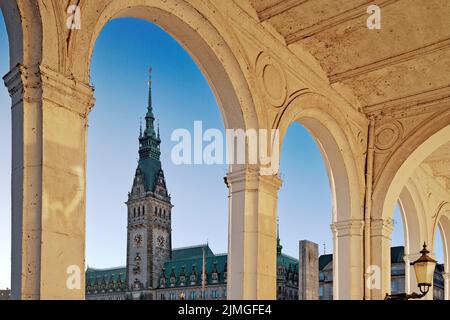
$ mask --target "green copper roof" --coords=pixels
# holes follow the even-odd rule
[[[165,271],[165,275],[168,283],[172,270],[176,276],[176,286],[180,285],[180,276],[184,267],[184,271],[186,278],[187,284],[191,283],[190,282],[190,277],[194,266],[197,276],[196,281],[196,285],[201,285],[201,277],[203,266],[203,257],[188,259],[180,260],[170,260],[164,264]],[[205,258],[205,265],[207,276],[207,283],[211,285],[212,279],[212,274],[215,266],[217,268],[218,276],[218,283],[223,283],[225,279],[224,277],[224,273],[227,260],[227,255],[213,255]]]
[[[157,160],[151,158],[147,158],[145,159],[139,160],[138,166],[143,174],[144,174],[144,182],[145,190],[148,191],[154,191],[155,184],[159,170],[161,169],[161,162]]]
[[[110,284],[117,286],[120,279],[122,286],[126,286],[126,267],[121,267],[101,269],[93,268],[88,267],[86,271],[85,276],[86,287],[91,287],[95,285]]]
[[[283,254],[278,254],[277,257],[277,266],[281,266],[280,265],[288,269],[290,265],[293,271],[296,270],[298,271],[298,267],[299,263],[298,259],[296,259],[287,255]]]
[[[174,249],[172,251],[172,261],[176,260],[195,259],[200,258],[200,260],[203,256],[203,249],[205,249],[205,256],[207,257],[214,256],[214,254],[207,244],[204,244],[196,246],[185,247]]]

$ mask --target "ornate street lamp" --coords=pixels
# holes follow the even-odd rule
[[[421,294],[415,292],[411,294],[404,293],[394,294],[386,294],[385,300],[398,300],[419,299],[423,297],[428,293],[430,288],[432,285],[433,277],[436,265],[436,260],[432,259],[428,254],[429,252],[426,247],[425,242],[423,245],[423,249],[420,251],[421,255],[418,259],[410,264],[410,265],[414,266],[415,273],[419,289]]]

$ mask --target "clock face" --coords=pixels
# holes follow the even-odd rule
[[[133,241],[135,247],[140,247],[142,246],[143,236],[140,234],[136,234]]]
[[[164,247],[165,243],[165,240],[163,236],[158,236],[157,241],[157,242],[160,247]]]

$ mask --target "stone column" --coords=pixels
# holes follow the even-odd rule
[[[410,263],[416,260],[420,255],[421,254],[406,254],[404,255],[405,267],[405,292],[409,294],[413,292],[418,292],[417,281],[415,274],[414,267],[410,265]]]
[[[444,299],[446,300],[450,300],[450,273],[445,273],[443,274],[444,282]]]
[[[319,300],[319,281],[318,244],[307,240],[303,240],[299,242],[299,291],[298,296],[299,300]]]
[[[371,221],[371,268],[372,274],[368,276],[374,281],[366,281],[366,285],[369,285],[371,290],[371,300],[381,300],[385,298],[386,293],[390,293],[391,281],[391,236],[393,228],[393,224],[391,219],[377,219]]]
[[[68,78],[43,66],[28,66],[18,65],[3,77],[12,99],[12,266],[12,299],[84,299],[85,207],[85,177],[86,153],[87,115],[93,104],[93,91],[91,87]]]
[[[333,299],[338,300],[361,300],[363,296],[363,280],[364,276],[363,259],[363,230],[364,222],[361,220],[354,219],[350,220],[337,222],[332,224],[334,252],[333,257]]]
[[[281,180],[276,176],[261,176],[257,167],[248,166],[243,169],[229,173],[226,179],[229,190],[228,274],[227,287],[227,299],[265,299],[272,300],[276,299],[276,224],[277,192],[281,185]]]

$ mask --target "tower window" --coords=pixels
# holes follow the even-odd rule
[[[156,206],[154,211],[155,217],[157,214],[157,208]]]
[[[133,211],[133,217],[136,217],[136,209],[134,206]]]
[[[142,214],[145,215],[145,205],[143,205],[142,208]]]

